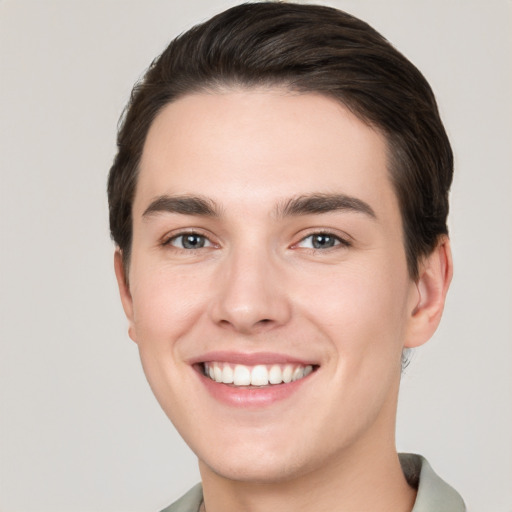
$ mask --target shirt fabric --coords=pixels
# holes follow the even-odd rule
[[[418,491],[414,506],[411,512],[465,512],[466,508],[463,500],[456,490],[446,483],[435,473],[426,459],[419,455],[411,454],[399,454],[400,462],[408,483]],[[198,484],[177,501],[160,512],[198,512],[203,499],[202,486]]]

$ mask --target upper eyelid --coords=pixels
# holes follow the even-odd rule
[[[322,235],[329,236],[334,238],[338,241],[338,245],[346,247],[351,247],[353,244],[352,240],[347,237],[343,237],[339,235],[334,234],[330,232],[314,232],[302,237],[299,241],[293,244],[291,248],[296,247],[302,242],[313,236],[318,235]],[[328,248],[321,250],[327,250]],[[329,248],[337,247],[335,246]]]
[[[311,236],[318,235],[325,235],[334,237],[340,240],[350,244],[354,242],[354,238],[345,232],[340,232],[331,228],[311,228],[311,230],[305,230],[307,233],[300,235],[300,237],[297,243]]]
[[[343,245],[351,245],[354,241],[353,237],[344,232],[340,233],[331,228],[311,228],[302,234],[296,234],[301,237],[295,239],[297,240],[290,245],[295,246],[304,240],[315,235],[324,235],[331,236],[339,240]],[[207,239],[212,245],[219,245],[219,243],[214,241],[214,237],[200,228],[185,228],[172,231],[167,233],[161,237],[160,242],[162,245],[166,245],[172,240],[190,234],[201,236]]]
[[[189,229],[183,229],[172,232],[167,233],[161,237],[160,242],[163,245],[169,244],[173,240],[177,239],[181,236],[191,235],[195,235],[203,237],[208,240],[212,244],[216,244],[212,239],[212,237],[205,233],[201,230],[197,228],[191,228]]]

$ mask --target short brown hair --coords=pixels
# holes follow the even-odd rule
[[[415,280],[418,275],[418,260],[434,249],[441,235],[447,233],[448,195],[453,173],[453,155],[431,88],[419,70],[368,24],[342,11],[324,6],[287,3],[260,2],[244,4],[231,8],[196,26],[172,41],[162,54],[151,64],[144,77],[134,88],[120,123],[117,143],[118,151],[110,171],[108,186],[111,236],[121,250],[126,264],[129,260],[132,238],[132,205],[135,194],[139,164],[147,134],[154,119],[164,106],[187,94],[229,87],[283,86],[292,91],[319,93],[336,99],[348,108],[359,118],[380,130],[386,137],[389,150],[389,172],[400,205],[409,273]]]

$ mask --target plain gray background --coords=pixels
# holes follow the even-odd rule
[[[133,83],[173,36],[235,2],[218,0],[156,1],[5,1],[0,1],[0,242],[1,248],[0,277],[0,510],[4,512],[154,511],[166,505],[199,479],[195,460],[158,407],[142,374],[135,345],[129,340],[112,270],[113,248],[109,239],[105,186],[107,173],[114,154],[116,123]],[[398,449],[423,453],[441,475],[463,494],[472,511],[512,512],[512,200],[511,2],[507,0],[341,0],[326,2],[366,19],[387,37],[421,69],[434,88],[456,154],[456,176],[452,194],[451,229],[456,272],[441,328],[431,342],[417,352],[403,379],[398,424]]]

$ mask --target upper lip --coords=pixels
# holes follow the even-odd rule
[[[251,353],[227,351],[212,351],[190,359],[190,364],[206,363],[211,362],[222,362],[252,366],[260,364],[297,364],[306,366],[309,365],[319,365],[315,361],[298,358],[290,355],[270,352],[255,352]]]

